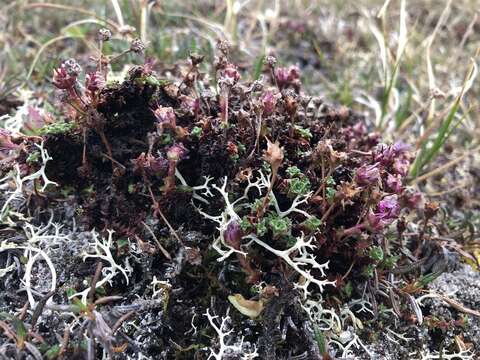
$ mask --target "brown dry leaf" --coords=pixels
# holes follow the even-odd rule
[[[276,171],[280,166],[284,158],[284,155],[283,150],[279,145],[278,140],[274,143],[272,143],[267,137],[267,150],[265,150],[264,155],[264,159],[271,165],[272,169]]]
[[[343,182],[338,186],[338,190],[342,196],[346,199],[353,199],[357,194],[361,192],[361,188],[355,187],[352,183]]]
[[[252,174],[252,170],[250,167],[246,167],[248,168],[242,169],[235,175],[235,180],[240,182],[244,182],[251,178]]]
[[[256,301],[246,299],[240,294],[229,295],[228,299],[233,306],[241,313],[253,319],[259,316],[263,310],[264,306],[264,302],[262,300]]]
[[[459,302],[448,297],[444,295],[439,294],[439,298],[441,299],[457,310],[467,314],[473,315],[479,317],[480,317],[480,312],[466,307],[462,304]]]
[[[454,339],[459,350],[462,351],[467,351],[468,349],[462,337],[458,335],[455,335]]]

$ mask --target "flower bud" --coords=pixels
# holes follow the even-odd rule
[[[294,116],[297,111],[298,107],[298,105],[297,96],[293,90],[291,90],[286,92],[284,96],[285,108],[286,112],[291,116]]]
[[[204,58],[204,55],[201,55],[197,53],[191,53],[190,56],[190,60],[193,66],[196,66],[203,62]]]
[[[78,75],[81,71],[80,65],[73,59],[69,59],[62,63],[60,67],[54,70],[53,79],[53,83],[57,88],[65,90],[65,89],[69,89],[73,88],[77,80]]]
[[[264,159],[271,165],[272,169],[273,170],[277,171],[281,164],[284,158],[284,156],[283,149],[280,147],[278,142],[272,143],[268,138],[267,140],[267,149],[264,153]]]
[[[5,129],[1,129],[0,127],[0,152],[5,151],[7,152],[11,150],[14,150],[20,147],[16,144],[12,141],[12,133]]]
[[[225,244],[226,244],[237,250],[240,250],[241,240],[243,236],[243,232],[238,222],[234,220],[233,220],[228,223],[227,228],[224,233],[224,240]]]
[[[262,96],[261,99],[263,107],[263,113],[266,117],[274,112],[277,100],[275,96],[272,91],[267,90]]]
[[[389,190],[396,194],[400,194],[403,190],[402,182],[399,175],[395,176],[391,174],[388,174],[386,181],[386,186],[387,186]]]
[[[168,160],[173,161],[178,161],[185,157],[187,151],[185,147],[181,144],[179,143],[170,147],[167,152],[167,156]]]
[[[226,80],[228,84],[233,85],[240,79],[240,74],[237,69],[233,64],[229,63],[222,72],[222,77]]]
[[[71,59],[66,60],[63,64],[68,75],[77,77],[81,72],[82,70],[81,66],[78,63],[75,59],[71,58]]]
[[[174,111],[172,107],[167,107],[159,106],[158,108],[153,111],[154,115],[158,122],[161,128],[168,127],[172,128],[173,130],[176,126],[176,116]]]
[[[230,43],[226,40],[219,40],[216,45],[217,49],[224,55],[227,55],[229,51],[230,47]]]
[[[270,68],[274,68],[277,62],[277,59],[273,56],[266,56],[264,60],[264,64],[270,67]]]
[[[94,92],[101,90],[105,87],[106,83],[104,78],[102,74],[99,72],[91,72],[86,75],[85,80],[85,86],[89,91]]]
[[[105,42],[110,40],[112,36],[112,34],[110,30],[105,28],[103,28],[98,31],[98,36],[99,40]]]
[[[130,51],[138,54],[143,52],[145,50],[146,46],[140,39],[135,39],[131,42],[130,47]]]
[[[357,169],[355,176],[355,181],[356,181],[358,185],[365,186],[377,184],[380,178],[380,173],[378,163],[375,164],[371,165],[363,165]]]
[[[436,202],[429,202],[425,204],[425,217],[429,219],[433,218],[437,213],[440,207],[438,203]]]
[[[416,209],[422,207],[424,204],[424,200],[423,195],[422,193],[417,191],[413,188],[412,187],[408,187],[404,192],[402,198],[406,206],[412,209]]]

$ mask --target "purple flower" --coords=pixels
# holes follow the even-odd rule
[[[134,165],[134,171],[143,170],[149,175],[158,175],[165,174],[168,169],[168,161],[164,158],[160,156],[156,158],[150,154],[142,153],[140,156],[132,161]]]
[[[179,99],[181,103],[180,105],[182,110],[191,114],[193,114],[197,113],[200,109],[200,104],[199,99],[196,99],[189,96],[184,95],[180,95]]]
[[[362,136],[367,133],[367,128],[364,122],[359,121],[354,125],[353,125],[352,129],[355,135],[360,136]]]
[[[98,91],[104,88],[106,84],[105,80],[101,73],[99,72],[91,72],[86,75],[85,80],[85,86],[89,91],[94,92]]]
[[[355,176],[355,179],[358,185],[365,186],[372,185],[378,183],[380,176],[379,164],[377,162],[376,164],[370,165],[363,165],[357,169]]]
[[[300,78],[300,69],[297,67],[299,66],[291,65],[288,70],[288,80],[291,82]]]
[[[168,167],[168,162],[165,158],[161,157],[160,156],[155,158],[152,156],[149,160],[149,165],[151,170],[156,173],[163,173],[167,171]]]
[[[390,195],[388,196],[387,196],[379,202],[378,207],[378,212],[382,217],[387,218],[394,218],[398,217],[399,214],[401,209],[399,204],[397,195]]]
[[[52,117],[50,116],[52,115],[45,111],[33,106],[29,106],[28,109],[28,117],[24,123],[23,126],[24,130],[26,130],[31,133],[33,133],[44,126],[46,123],[45,119],[49,116]]]
[[[408,187],[403,194],[402,199],[407,207],[414,209],[421,207],[424,203],[424,201],[423,194],[410,187]]]
[[[16,144],[12,141],[12,133],[5,129],[1,129],[0,127],[0,152],[3,151],[9,152],[7,151],[18,149],[20,146]]]
[[[410,162],[407,158],[403,157],[402,157],[395,159],[393,163],[393,169],[395,173],[400,175],[405,177],[408,173],[410,166]]]
[[[291,84],[292,83],[298,80],[300,76],[300,71],[298,67],[293,65],[288,68],[282,67],[280,67],[275,69],[275,78],[277,83],[280,88],[284,88]]]
[[[75,85],[78,76],[81,71],[80,65],[73,59],[69,59],[62,63],[60,67],[54,70],[53,79],[53,83],[57,88],[62,89],[71,89]]]
[[[112,35],[111,31],[109,29],[103,28],[98,31],[98,38],[102,41],[108,41],[111,39]]]
[[[262,95],[261,99],[263,107],[263,113],[266,117],[274,112],[277,100],[273,92],[269,90],[268,90]]]
[[[62,65],[65,69],[68,75],[78,77],[79,74],[81,73],[82,69],[81,67],[75,59],[71,58],[71,59],[66,60]]]
[[[385,144],[379,144],[374,154],[375,160],[380,162],[381,164],[386,166],[391,165],[393,161],[397,158],[407,158],[407,153],[410,147],[409,145],[403,142],[398,142],[389,146]]]
[[[403,190],[402,182],[400,176],[395,176],[391,174],[388,174],[386,181],[386,185],[390,191],[394,192],[396,194],[400,194]]]
[[[226,244],[237,250],[241,249],[240,248],[241,241],[243,234],[243,232],[238,222],[233,220],[228,223],[227,228],[224,233],[224,240],[225,244]]]
[[[275,69],[275,76],[277,83],[280,87],[284,87],[288,82],[288,69],[283,67],[280,67]]]
[[[410,145],[404,142],[400,141],[398,142],[397,142],[392,145],[393,151],[394,151],[396,155],[402,155],[407,153],[410,149]]]
[[[157,120],[160,127],[163,132],[163,128],[168,127],[175,129],[176,125],[176,116],[174,111],[172,107],[167,107],[159,106],[157,109],[153,110],[154,115]]]
[[[180,143],[172,145],[168,150],[167,153],[167,157],[169,161],[178,161],[184,158],[187,152],[187,149]]]
[[[392,223],[399,216],[401,208],[396,194],[387,196],[379,202],[376,212],[370,210],[367,216],[367,220],[369,224],[371,229],[375,231],[380,231],[386,226]]]
[[[237,69],[235,65],[234,65],[230,63],[228,64],[227,64],[222,73],[222,78],[230,85],[234,85],[240,78],[240,74]]]
[[[393,150],[392,146],[389,146],[385,144],[379,144],[375,150],[373,156],[374,154],[374,160],[380,163],[381,165],[386,166],[390,165],[393,161],[395,157],[395,153]]]

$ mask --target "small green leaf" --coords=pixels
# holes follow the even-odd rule
[[[265,219],[261,219],[263,220],[259,222],[256,227],[256,231],[258,236],[262,236],[266,234],[267,232],[267,228]]]
[[[307,177],[303,177],[301,178],[294,178],[290,180],[290,192],[294,194],[295,195],[303,195],[307,194],[310,190],[310,186],[311,186],[309,179]]]
[[[314,216],[313,216],[309,218],[302,223],[308,230],[312,231],[312,232],[317,230],[322,224],[321,220]]]
[[[279,236],[288,234],[290,231],[291,223],[289,219],[287,218],[273,217],[269,219],[269,227],[271,228],[274,237],[278,237]]]
[[[197,126],[193,128],[191,132],[191,136],[198,138],[200,138],[202,134],[202,130],[203,131],[201,127],[197,127]]]
[[[382,248],[378,246],[374,246],[370,249],[369,253],[369,257],[373,260],[378,261],[382,261],[384,257],[384,254]]]
[[[295,129],[298,134],[303,138],[310,140],[313,136],[310,130],[297,125],[295,125]]]
[[[301,170],[296,166],[290,166],[286,171],[290,178],[293,178],[302,175]]]
[[[52,346],[49,350],[44,353],[45,357],[49,360],[57,358],[60,353],[61,348],[59,344]]]
[[[327,354],[327,345],[323,333],[318,326],[315,325],[314,328],[314,337],[318,347],[320,354],[323,356]]]
[[[252,229],[252,225],[249,220],[245,215],[240,222],[240,227],[244,233],[247,233],[251,231]]]
[[[353,286],[351,282],[350,281],[344,286],[343,290],[347,298],[351,298],[353,291]]]

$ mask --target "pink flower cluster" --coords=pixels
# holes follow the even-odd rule
[[[293,65],[287,68],[281,67],[275,69],[275,77],[278,87],[282,89],[287,87],[290,85],[295,85],[299,82],[300,76],[300,69],[296,66]]]

